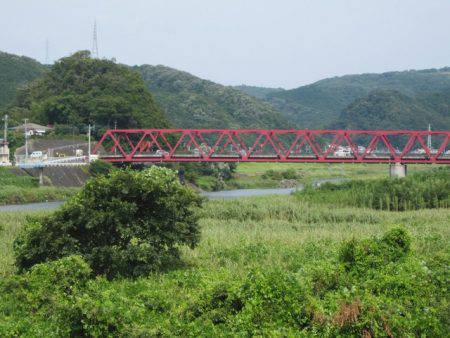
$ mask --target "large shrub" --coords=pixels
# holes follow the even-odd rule
[[[100,175],[88,181],[82,191],[66,203],[62,208],[51,215],[30,220],[14,243],[17,266],[21,269],[27,269],[35,264],[78,253],[89,263],[96,274],[105,274],[110,277],[118,275],[137,276],[159,269],[172,260],[178,257],[178,245],[184,244],[194,247],[199,239],[198,217],[195,209],[200,205],[201,199],[195,192],[179,183],[176,174],[168,168],[152,167],[144,171],[118,170],[113,171],[107,176]]]

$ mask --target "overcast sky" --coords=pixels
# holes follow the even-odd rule
[[[98,48],[101,57],[114,58],[119,62],[127,64],[161,64],[187,71],[203,78],[230,85],[243,84],[291,88],[324,78],[343,74],[441,67],[450,65],[450,0],[158,0],[97,1],[88,0],[0,0],[0,50],[32,57],[44,63],[46,52],[46,39],[49,39],[49,58],[51,62],[81,49],[91,49],[94,19],[98,24]]]

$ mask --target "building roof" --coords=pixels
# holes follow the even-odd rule
[[[52,127],[40,125],[41,124],[31,123],[27,123],[26,125],[26,129],[29,130],[45,130],[45,131],[53,129]],[[25,130],[25,124],[24,124],[11,128],[14,130]]]

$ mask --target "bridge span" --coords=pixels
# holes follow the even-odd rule
[[[405,164],[412,163],[435,164],[450,164],[450,131],[377,130],[287,130],[273,129],[269,130],[251,129],[118,129],[106,131],[92,152],[102,159],[111,162],[283,162],[338,163],[388,163]]]

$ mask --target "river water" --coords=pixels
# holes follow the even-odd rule
[[[201,195],[206,197],[209,199],[225,199],[256,196],[271,195],[288,195],[297,190],[302,190],[304,185],[300,185],[295,188],[282,188],[260,189],[247,189],[227,190],[211,192],[202,192]],[[22,211],[45,210],[52,210],[57,208],[65,202],[61,201],[57,201],[55,202],[47,202],[0,206],[0,212],[5,211]],[[330,182],[337,183],[342,182],[346,179],[338,178],[334,178],[330,179],[313,180],[312,185],[317,187],[326,182]]]

